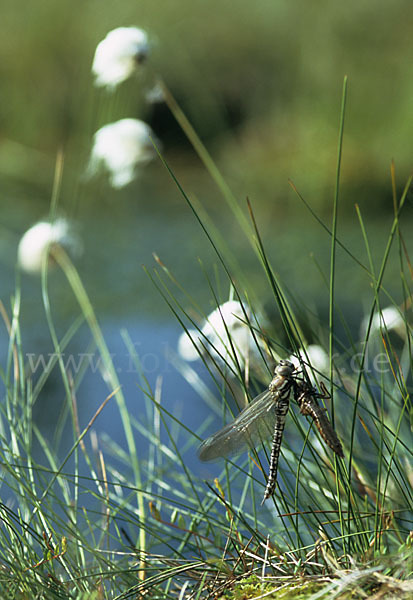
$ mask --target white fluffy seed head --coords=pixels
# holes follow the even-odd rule
[[[25,232],[19,243],[18,250],[18,264],[21,269],[29,273],[40,273],[43,261],[50,247],[56,244],[61,246],[75,254],[81,253],[81,245],[80,241],[69,222],[62,218],[58,218],[54,222],[42,221],[38,222]]]
[[[177,347],[179,355],[186,361],[191,362],[197,360],[200,356],[194,344],[197,340],[200,335],[197,330],[189,329],[187,334],[186,330],[181,334],[179,338]]]
[[[152,142],[152,138],[158,147],[159,143],[149,125],[138,119],[126,118],[104,126],[95,133],[93,145],[87,171],[88,176],[93,176],[102,168],[108,172],[111,185],[115,188],[119,189],[131,183],[136,175],[137,168],[146,164],[155,156],[155,150]]]
[[[139,67],[146,58],[149,51],[148,37],[145,31],[136,27],[119,27],[109,32],[105,38],[97,45],[92,66],[92,71],[95,77],[95,85],[99,87],[105,87],[111,90],[115,89],[119,84],[129,78]]]
[[[251,316],[248,307],[245,307],[245,313],[239,301],[228,301],[210,313],[205,322],[200,332],[193,332],[192,336],[197,345],[200,355],[205,354],[206,350],[217,363],[222,364],[226,361],[234,368],[236,368],[236,362],[232,348],[234,348],[238,364],[243,368],[247,360],[259,360],[260,354],[250,328],[246,323],[247,319]],[[195,360],[200,357],[188,336],[185,332],[180,338],[178,344],[178,351],[185,360]]]
[[[322,347],[316,344],[310,344],[305,348],[305,352],[302,348],[299,352],[301,360],[301,361],[293,354],[288,360],[292,362],[297,369],[300,369],[302,360],[308,371],[310,366],[314,368],[316,372],[328,374],[329,370],[329,359],[328,355]],[[310,379],[313,377],[310,373]]]
[[[378,311],[374,313],[371,325],[370,334],[370,338],[379,335],[383,331],[394,331],[404,338],[406,334],[406,325],[402,313],[394,306],[389,306],[378,312]],[[361,322],[360,333],[361,338],[364,339],[366,335],[370,317],[366,316]]]
[[[404,321],[399,310],[392,306],[390,306],[383,309],[380,314],[378,311],[374,314],[372,322],[372,331],[380,331],[381,328],[385,330],[397,330],[404,327]]]

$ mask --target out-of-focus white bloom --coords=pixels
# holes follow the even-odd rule
[[[404,332],[405,328],[405,322],[399,310],[393,306],[385,307],[381,312],[376,312],[373,316],[371,328],[371,334],[378,332],[381,330],[394,330],[400,333]],[[368,328],[369,317],[365,317],[362,322],[361,329],[361,336],[364,337]]]
[[[251,317],[248,307],[244,307],[245,313],[239,301],[228,301],[221,305],[208,316],[200,332],[191,330],[191,335],[194,341],[198,340],[197,346],[201,355],[207,353],[217,362],[222,365],[226,360],[235,370],[237,362],[242,369],[247,360],[259,357],[259,352],[250,328],[245,322]],[[199,356],[186,333],[181,335],[178,345],[178,351],[185,360],[196,360]],[[236,355],[235,359],[232,345]]]
[[[215,360],[220,361],[225,360],[235,368],[236,362],[231,346],[229,338],[230,336],[235,352],[236,358],[242,369],[249,355],[257,348],[249,327],[245,322],[250,316],[250,311],[245,307],[245,314],[239,301],[228,301],[223,304],[212,312],[208,317],[202,329],[203,336],[202,340]],[[204,338],[207,338],[209,344],[207,344]]]
[[[145,31],[136,27],[119,27],[109,32],[105,38],[97,45],[92,66],[92,71],[95,76],[95,85],[101,87],[106,87],[113,90],[118,85],[130,77],[147,57],[149,50],[148,37]]]
[[[155,104],[165,102],[165,96],[164,89],[159,81],[154,84],[152,88],[145,93],[145,97],[146,101],[150,104]]]
[[[126,118],[104,126],[95,133],[93,146],[87,171],[87,175],[92,176],[102,168],[107,170],[109,174],[111,185],[115,188],[119,189],[132,182],[135,177],[137,168],[146,164],[154,157],[155,152],[151,137],[158,146],[159,143],[149,125],[140,120],[131,118]]]
[[[311,344],[305,348],[305,352],[302,348],[299,352],[301,361],[294,355],[290,356],[288,360],[294,364],[297,369],[300,369],[302,360],[311,379],[311,371],[310,367],[313,367],[316,372],[327,374],[329,371],[329,356],[321,346],[315,344]]]
[[[22,237],[19,243],[18,250],[18,263],[21,269],[30,273],[38,273],[41,271],[43,260],[50,247],[54,245],[59,245],[75,254],[81,253],[81,243],[78,237],[73,231],[73,229],[69,222],[62,218],[58,218],[53,222],[41,221],[32,226]]]
[[[199,354],[194,344],[197,340],[200,334],[197,330],[189,329],[188,332],[184,331],[179,338],[177,347],[179,355],[185,360],[189,362],[195,361],[199,358]]]

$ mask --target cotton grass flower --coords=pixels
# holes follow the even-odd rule
[[[227,362],[233,369],[237,369],[237,362],[242,369],[249,360],[259,360],[260,354],[250,328],[247,322],[252,316],[247,306],[243,309],[239,301],[228,301],[221,305],[208,316],[200,332],[195,330],[189,330],[190,336],[185,331],[180,337],[178,343],[178,351],[182,358],[188,361],[196,360],[201,355],[209,355],[221,368]]]
[[[101,127],[94,135],[94,140],[87,172],[87,176],[92,176],[102,169],[108,172],[111,185],[118,190],[133,181],[137,173],[137,169],[148,163],[156,155],[152,140],[158,145],[159,143],[149,125],[140,120],[131,118],[126,118]]]
[[[153,105],[163,103],[166,101],[164,88],[158,80],[152,87],[145,92],[145,99],[147,103]]]
[[[310,378],[312,378],[310,366],[317,372],[325,374],[329,374],[329,359],[328,355],[322,347],[316,344],[310,344],[304,349],[299,350],[300,359],[294,355],[290,356],[288,360],[294,364],[294,365],[298,370],[301,366],[301,361],[306,366],[309,373]]]
[[[189,329],[188,331],[184,331],[179,337],[177,347],[178,353],[184,360],[188,362],[192,362],[201,357],[194,344],[198,339],[200,335],[198,331],[193,329]]]
[[[379,333],[382,331],[389,331],[393,330],[402,335],[405,333],[405,322],[400,311],[395,306],[389,306],[379,312],[375,312],[373,316],[370,333],[372,334]],[[361,329],[361,336],[365,337],[369,321],[369,317],[365,317],[362,322]]]
[[[60,218],[53,222],[43,221],[38,222],[25,232],[19,243],[18,250],[18,264],[21,269],[29,273],[35,274],[41,272],[43,261],[48,252],[56,245],[61,246],[73,254],[80,254],[81,250],[81,245],[80,240],[73,230],[73,228],[67,220]]]
[[[119,27],[109,32],[105,38],[97,45],[92,66],[92,71],[95,77],[95,85],[99,87],[105,87],[110,90],[114,90],[118,85],[127,79],[135,72],[148,56],[149,48],[148,37],[145,31],[136,27]]]

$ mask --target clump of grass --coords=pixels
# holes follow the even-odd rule
[[[34,381],[27,363],[20,327],[20,286],[9,308],[2,307],[3,320],[9,336],[8,356],[1,372],[4,394],[0,425],[3,498],[8,498],[0,507],[0,588],[11,598],[129,598],[147,595],[157,598],[218,596],[231,591],[234,598],[271,596],[271,584],[280,598],[321,598],[396,588],[403,594],[413,567],[406,558],[411,556],[413,505],[412,495],[410,370],[411,366],[410,289],[410,263],[401,231],[401,218],[411,181],[399,200],[394,194],[394,217],[379,269],[375,270],[365,226],[359,211],[361,234],[365,240],[367,265],[338,238],[337,220],[345,102],[344,88],[340,128],[332,226],[322,224],[331,240],[331,266],[325,280],[330,309],[325,329],[292,290],[286,290],[269,258],[250,202],[248,218],[231,194],[210,157],[171,100],[170,105],[190,135],[201,158],[220,187],[263,271],[279,325],[259,321],[264,311],[221,234],[201,209],[188,197],[174,173],[166,166],[216,255],[218,264],[213,276],[206,272],[213,309],[229,298],[238,300],[245,309],[245,322],[254,338],[266,341],[259,347],[263,366],[260,370],[238,363],[230,329],[225,354],[210,353],[195,315],[206,316],[173,276],[173,270],[158,257],[156,268],[148,273],[185,330],[197,330],[200,353],[214,383],[213,392],[200,385],[195,373],[175,356],[173,360],[199,396],[224,416],[236,410],[232,398],[244,402],[266,388],[275,360],[305,351],[301,366],[330,389],[328,409],[345,451],[344,461],[331,455],[305,420],[293,410],[284,439],[278,487],[263,509],[260,505],[268,459],[267,448],[217,466],[216,471],[202,472],[192,457],[211,423],[203,423],[195,431],[165,406],[161,376],[154,390],[149,385],[130,337],[123,331],[123,340],[138,373],[145,404],[137,417],[128,410],[120,381],[85,286],[67,255],[59,248],[51,249],[80,308],[69,330],[60,338],[55,327],[45,260],[42,277],[43,304],[55,353],[51,366],[59,373],[63,398],[58,433],[67,425],[73,434],[70,447],[51,446],[31,418],[50,374],[50,368]],[[371,310],[362,345],[354,340],[336,301],[336,288],[344,284],[337,269],[337,252],[347,252],[355,269],[362,269],[372,286]],[[64,363],[63,352],[82,329],[101,358],[99,373],[108,390],[83,424],[80,420],[78,406],[85,369],[74,373]],[[373,331],[374,314],[394,299],[383,283],[392,246],[398,246],[404,314],[404,331],[395,339],[386,327]],[[116,442],[108,435],[97,436],[93,426],[109,402],[115,404],[123,429],[123,441]],[[305,357],[310,335],[329,351],[329,372],[317,372]],[[369,370],[367,349],[375,344],[381,348],[389,366],[385,371]],[[338,323],[345,334],[338,334]]]
[[[327,226],[312,212],[331,238],[331,262],[328,289],[330,309],[326,339],[330,353],[329,385],[332,399],[330,409],[346,450],[346,461],[331,461],[319,447],[315,446],[296,420],[296,425],[305,442],[305,448],[299,452],[286,442],[285,456],[288,468],[281,475],[281,489],[275,495],[276,523],[283,528],[271,532],[271,544],[266,545],[263,533],[257,538],[258,531],[263,525],[254,502],[251,479],[255,479],[250,460],[225,469],[219,479],[225,481],[225,492],[219,483],[209,489],[223,505],[240,539],[248,539],[242,529],[248,530],[249,518],[254,524],[250,539],[257,543],[251,555],[257,560],[265,548],[281,562],[269,563],[274,570],[288,556],[292,575],[329,572],[339,579],[344,568],[356,571],[358,565],[370,565],[370,570],[360,570],[360,581],[372,573],[377,575],[377,590],[381,586],[379,574],[385,561],[388,575],[399,570],[398,552],[411,545],[412,502],[411,485],[411,453],[409,449],[411,403],[408,384],[411,366],[411,330],[408,318],[411,292],[404,273],[410,274],[410,262],[400,229],[400,222],[411,180],[407,183],[400,199],[396,197],[395,173],[392,165],[394,216],[379,269],[375,270],[364,223],[357,209],[368,260],[367,266],[337,238],[337,215],[346,90],[345,82],[341,117],[332,227]],[[335,288],[342,284],[336,269],[337,248],[346,252],[357,269],[362,269],[371,281],[373,296],[370,314],[362,343],[354,340],[335,300]],[[293,292],[286,293],[269,261],[249,204],[254,231],[246,236],[255,242],[257,253],[269,282],[285,333],[284,340],[272,332],[266,338],[275,354],[297,352],[307,344],[294,309],[297,305]],[[391,249],[398,244],[404,314],[403,334],[396,341],[385,324],[373,331],[372,322],[383,306],[383,302],[396,302],[383,284]],[[192,202],[171,173],[182,193],[212,244],[225,278],[239,300],[251,304],[247,307],[254,312],[259,305],[251,290],[244,287],[226,264],[220,238],[211,229],[207,230]],[[208,369],[215,361],[213,375],[224,378],[223,401],[226,406],[225,389],[234,389],[234,377],[245,392],[253,389],[254,381],[246,381],[242,373],[234,373],[230,363],[225,373],[211,354],[207,363]],[[197,326],[190,314],[169,287],[163,281],[157,284],[179,320]],[[368,352],[374,345],[379,346],[388,368],[370,370]],[[245,479],[237,504],[232,490],[236,486],[237,470],[240,477]],[[197,139],[200,155],[209,169],[211,159]],[[347,345],[335,332],[339,321],[347,334]],[[195,134],[178,111],[177,116],[192,140]],[[172,284],[176,283],[167,268],[161,263],[163,272]],[[224,196],[232,207],[233,200],[223,185]],[[245,553],[242,549],[234,563],[239,566]],[[212,174],[217,183],[222,182],[215,166]],[[214,290],[214,304],[219,305],[219,297]],[[222,281],[217,278],[216,287],[222,290]],[[409,568],[400,577],[408,577],[411,572]],[[259,457],[255,456],[257,466],[262,470]],[[250,323],[251,331],[257,330],[255,323]],[[202,331],[198,329],[202,348]]]

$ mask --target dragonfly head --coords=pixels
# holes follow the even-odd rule
[[[281,359],[279,363],[276,367],[274,373],[276,375],[284,377],[288,377],[292,375],[295,370],[295,367],[292,362],[291,362],[287,360]]]

